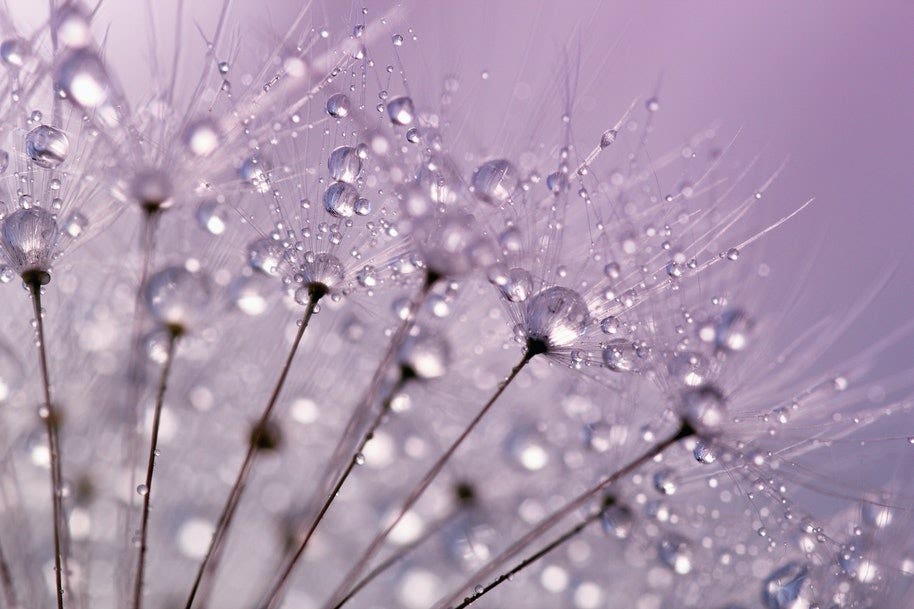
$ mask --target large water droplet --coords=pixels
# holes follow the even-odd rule
[[[563,287],[555,286],[541,291],[528,301],[525,311],[526,317],[525,327],[528,338],[545,342],[550,347],[566,347],[571,345],[585,333],[590,321],[589,311],[581,296],[575,291]]]
[[[303,282],[306,286],[310,284],[318,284],[332,290],[344,281],[345,275],[345,270],[341,261],[334,255],[327,253],[315,253],[310,251],[305,253],[301,269]]]
[[[69,100],[80,107],[88,109],[96,109],[106,104],[111,94],[111,83],[105,67],[98,55],[94,52],[86,49],[78,49],[68,54],[58,67],[55,76],[55,82],[58,88],[65,93]]]
[[[59,236],[59,228],[51,213],[44,209],[35,207],[27,209],[18,209],[2,221],[2,244],[6,259],[12,268],[19,273],[31,270],[47,271],[51,264]]]
[[[203,118],[195,121],[187,126],[184,133],[183,140],[189,151],[194,155],[200,157],[206,157],[211,155],[218,147],[221,141],[221,137],[218,125],[215,120],[208,118]]]
[[[722,393],[714,386],[707,383],[696,388],[687,390],[683,392],[680,404],[680,414],[695,430],[698,434],[708,436],[718,434],[725,422],[726,410],[726,404]]]
[[[773,571],[764,581],[761,594],[762,600],[767,609],[806,609],[808,603],[801,598],[808,574],[807,567],[797,562],[792,562]]]
[[[53,127],[46,125],[40,125],[26,134],[26,152],[30,159],[42,168],[53,169],[61,165],[66,159],[69,149],[69,140],[63,132]]]
[[[164,269],[150,276],[144,288],[145,303],[153,317],[163,325],[176,326],[183,328],[192,327],[204,321],[210,299],[210,285],[207,277],[201,272],[192,273],[183,267],[173,266]]]
[[[28,42],[20,38],[11,38],[3,41],[0,45],[0,59],[8,66],[15,68],[19,68],[23,66],[30,53]]]
[[[444,338],[437,334],[423,329],[418,334],[409,336],[398,352],[398,363],[412,374],[421,379],[432,379],[440,377],[446,373],[450,358],[450,351],[448,343]]]
[[[336,118],[343,118],[349,115],[351,103],[348,96],[342,93],[338,93],[331,96],[328,100],[326,105],[326,109],[329,115]]]
[[[271,276],[282,276],[285,265],[285,251],[281,244],[269,238],[261,238],[251,243],[248,247],[248,261],[250,266],[255,270]]]
[[[692,570],[693,562],[691,547],[689,541],[680,535],[674,534],[669,534],[660,540],[658,547],[658,553],[662,562],[676,573],[682,575],[686,575]]]
[[[395,125],[408,125],[412,123],[414,119],[414,110],[412,98],[405,96],[401,96],[390,100],[387,105],[387,112],[390,119]]]
[[[332,151],[328,159],[328,168],[331,178],[337,181],[351,184],[357,179],[362,167],[362,161],[355,148],[347,146],[340,146]]]
[[[213,235],[220,235],[225,231],[229,215],[227,207],[214,200],[211,199],[202,201],[198,206],[196,213],[196,219],[199,227]]]
[[[487,203],[495,205],[502,203],[508,200],[518,185],[518,175],[516,170],[510,162],[504,159],[494,159],[479,166],[474,173],[471,180],[472,190],[477,198]]]
[[[326,189],[324,196],[324,206],[327,211],[336,217],[347,218],[354,215],[359,198],[358,192],[355,187],[345,182],[335,182]]]

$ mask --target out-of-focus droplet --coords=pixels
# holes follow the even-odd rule
[[[401,96],[390,100],[387,105],[387,112],[391,122],[397,125],[410,125],[414,119],[414,110],[412,98],[405,96]]]
[[[474,173],[471,180],[472,190],[476,197],[484,202],[495,205],[508,201],[518,184],[518,175],[516,170],[510,162],[504,159],[494,159],[479,166]]]
[[[226,206],[213,199],[203,201],[198,205],[195,216],[198,224],[202,229],[213,235],[220,235],[225,232],[229,216],[228,210]]]

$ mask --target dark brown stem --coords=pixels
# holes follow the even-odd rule
[[[329,606],[338,609],[343,606],[350,582],[356,581],[373,557],[380,549],[391,532],[405,515],[421,497],[464,441],[471,434],[507,388],[534,357],[545,352],[545,346],[537,342],[530,341],[523,355],[505,380],[500,383],[497,389],[457,438],[430,468],[397,511],[396,516],[372,541],[363,553],[358,561],[348,573],[330,599]]]
[[[185,605],[185,609],[191,609],[195,601],[202,582],[206,579],[212,581],[218,566],[218,557],[239,503],[244,489],[253,467],[258,448],[257,444],[253,439],[249,444],[243,461],[222,511],[206,554],[198,569],[193,585]],[[261,430],[265,429],[270,420],[277,402],[289,373],[295,356],[320,298],[326,294],[326,289],[312,288],[311,298],[304,314],[299,323],[298,330],[277,381],[266,405],[254,429]],[[203,597],[208,596],[204,592]]]
[[[52,489],[53,533],[55,569],[55,584],[58,609],[63,609],[64,580],[64,562],[61,549],[64,532],[62,497],[63,493],[61,458],[58,433],[59,417],[51,400],[50,381],[41,302],[41,288],[51,279],[46,272],[32,271],[23,274],[23,279],[30,292],[36,323],[38,338],[38,350],[44,402],[40,415],[45,424],[48,440]]]
[[[377,577],[382,574],[395,565],[416,548],[420,546],[440,531],[443,526],[453,518],[460,511],[455,511],[440,520],[435,526],[431,527],[416,540],[399,548],[370,571],[358,582],[353,586],[342,600],[341,603],[347,602]]]
[[[4,598],[8,609],[16,609],[18,605],[12,574],[1,545],[0,545],[0,585],[2,585]]]
[[[600,511],[588,517],[527,558],[523,560],[510,570],[504,573],[484,587],[475,591],[472,595],[465,598],[463,602],[453,609],[464,609],[502,583],[510,579],[527,567],[579,534],[592,523],[599,519]]]
[[[140,534],[137,569],[134,585],[133,609],[141,609],[142,605],[146,555],[148,547],[147,543],[150,505],[153,477],[156,457],[158,452],[157,445],[164,399],[176,349],[181,332],[178,328],[169,328],[166,358],[161,373],[156,393],[146,476],[143,491],[143,507]]]
[[[461,592],[475,581],[483,580],[493,575],[501,565],[512,559],[522,552],[541,536],[575,511],[581,509],[584,505],[620,479],[632,473],[662,453],[671,446],[688,437],[695,435],[695,431],[689,423],[682,421],[677,432],[658,442],[637,458],[602,479],[596,485],[585,491],[545,518],[538,524],[474,574],[467,585],[435,605],[435,609],[449,607],[460,598]]]
[[[379,411],[360,441],[358,447],[330,493],[325,500],[317,516],[313,521],[307,532],[268,593],[267,600],[262,606],[273,609],[281,598],[282,593],[297,563],[304,553],[310,540],[346,481],[360,460],[367,445],[389,412],[393,398],[403,387],[408,381],[410,377],[401,371],[398,381],[391,388],[388,392]]]

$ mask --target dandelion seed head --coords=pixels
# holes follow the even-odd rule
[[[2,219],[2,242],[5,258],[10,267],[20,274],[30,271],[49,272],[54,258],[60,233],[60,229],[53,215],[43,208],[32,207],[27,209],[19,209]]]

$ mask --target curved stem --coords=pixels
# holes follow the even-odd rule
[[[64,563],[61,550],[64,533],[62,497],[63,489],[61,460],[58,430],[59,418],[51,399],[49,370],[47,358],[41,300],[42,285],[46,284],[49,279],[47,273],[33,272],[23,278],[30,291],[38,337],[38,349],[44,402],[41,417],[45,424],[48,441],[52,490],[53,533],[55,569],[55,584],[58,609],[63,609],[64,579]]]
[[[679,428],[675,433],[651,446],[646,452],[617,470],[603,478],[596,485],[585,491],[548,516],[514,543],[471,576],[467,584],[435,605],[433,609],[443,609],[451,606],[461,597],[462,591],[477,582],[492,576],[501,565],[515,557],[563,519],[582,507],[600,493],[623,477],[630,474],[665,451],[669,447],[688,437],[694,435],[695,431],[688,422],[682,421]]]
[[[19,606],[17,600],[12,574],[1,545],[0,547],[0,584],[2,584],[3,594],[6,604],[9,609],[14,609]]]
[[[453,609],[464,609],[502,583],[510,579],[527,567],[579,534],[592,523],[599,519],[601,513],[597,512],[588,517],[530,556],[523,560],[514,567],[501,575],[483,588],[477,590],[470,596],[466,597],[462,603],[458,605]]]
[[[372,541],[331,597],[328,606],[338,609],[343,606],[350,583],[357,579],[400,521],[422,496],[460,446],[478,425],[506,389],[533,358],[544,351],[538,344],[529,344],[523,354],[506,379],[502,381],[491,397],[477,413],[467,426],[448,448],[430,468],[410,493],[398,510],[394,518]]]
[[[393,398],[403,387],[410,378],[401,372],[399,379],[392,385],[385,398],[381,408],[367,431],[363,435],[355,452],[330,493],[325,500],[317,516],[313,521],[306,534],[271,588],[267,595],[267,600],[262,606],[273,609],[282,597],[281,595],[295,567],[305,551],[310,540],[351,473],[359,462],[367,445],[389,412]]]
[[[208,577],[211,581],[218,567],[218,556],[232,522],[248,479],[252,470],[258,449],[256,442],[252,440],[248,446],[247,451],[225,504],[205,556],[199,567],[191,590],[185,605],[185,609],[191,609],[200,590],[201,583]],[[312,297],[300,321],[297,332],[273,390],[255,428],[260,431],[268,424],[291,368],[295,356],[317,305],[324,292],[312,291]],[[201,596],[205,597],[209,594],[204,592]]]
[[[158,452],[157,444],[164,398],[178,340],[181,334],[180,330],[171,328],[168,332],[168,339],[165,362],[161,372],[156,394],[145,482],[145,486],[143,490],[143,508],[140,533],[140,539],[137,569],[134,588],[133,609],[141,609],[142,603],[148,530],[150,505],[153,477],[156,457]]]

